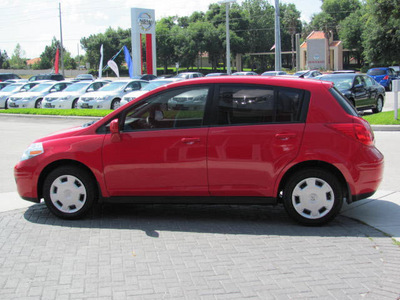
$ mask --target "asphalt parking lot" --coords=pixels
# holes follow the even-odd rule
[[[63,221],[51,215],[42,203],[0,212],[0,299],[7,299],[252,299],[400,299],[400,247],[384,232],[342,214],[329,224],[322,227],[304,227],[293,222],[281,207],[260,206],[146,205],[98,205],[87,219],[76,221]],[[0,193],[7,194],[16,193],[12,175],[12,168],[30,142],[43,135],[84,122],[78,119],[31,119],[11,117],[0,117],[1,135],[5,143],[0,151]],[[376,132],[377,146],[385,155],[386,162],[385,177],[380,194],[400,195],[398,168],[400,164],[399,140],[400,132]]]

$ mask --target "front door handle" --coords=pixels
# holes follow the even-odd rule
[[[292,139],[296,137],[296,133],[279,133],[275,135],[275,138],[280,139],[278,140],[286,141],[290,139]]]
[[[198,143],[200,142],[200,138],[182,138],[181,141],[186,144],[191,145],[196,144],[194,143]]]

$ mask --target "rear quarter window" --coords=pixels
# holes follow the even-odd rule
[[[307,106],[305,105],[305,98],[306,92],[302,90],[296,89],[268,86],[234,85],[224,85],[219,88],[217,103],[217,125],[228,125],[278,123],[291,123],[304,122],[306,118],[306,114]]]
[[[329,91],[343,109],[350,115],[354,116],[358,116],[358,114],[355,108],[354,107],[345,96],[344,96],[334,87],[332,87]]]

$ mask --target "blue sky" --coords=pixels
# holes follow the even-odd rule
[[[46,45],[50,45],[53,37],[60,39],[59,3],[61,2],[63,43],[65,48],[75,57],[78,53],[83,55],[83,50],[79,47],[79,42],[82,37],[87,37],[92,34],[102,33],[109,27],[116,28],[120,27],[125,29],[130,27],[130,8],[134,7],[155,9],[156,19],[167,16],[188,16],[194,11],[206,11],[210,3],[217,3],[219,0],[154,0],[150,1],[136,0],[98,0],[94,1],[88,0],[0,0],[0,51],[5,50],[10,58],[18,42],[20,44],[26,58],[34,58],[40,56]],[[302,12],[302,19],[309,21],[312,14],[320,12],[321,0],[279,0],[283,3],[294,3],[298,10]],[[275,0],[268,0],[274,6]],[[240,4],[243,0],[237,0]]]

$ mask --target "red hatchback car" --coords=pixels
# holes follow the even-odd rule
[[[96,202],[175,203],[283,204],[288,214],[300,223],[312,225],[323,224],[333,219],[339,212],[343,201],[351,202],[371,196],[377,189],[382,178],[384,158],[374,145],[374,136],[368,123],[358,116],[354,108],[331,83],[298,78],[223,76],[176,82],[153,90],[111,113],[99,121],[39,139],[28,148],[14,170],[19,194],[24,199],[38,203],[43,198],[50,211],[59,217],[69,219],[79,218],[86,214]]]

